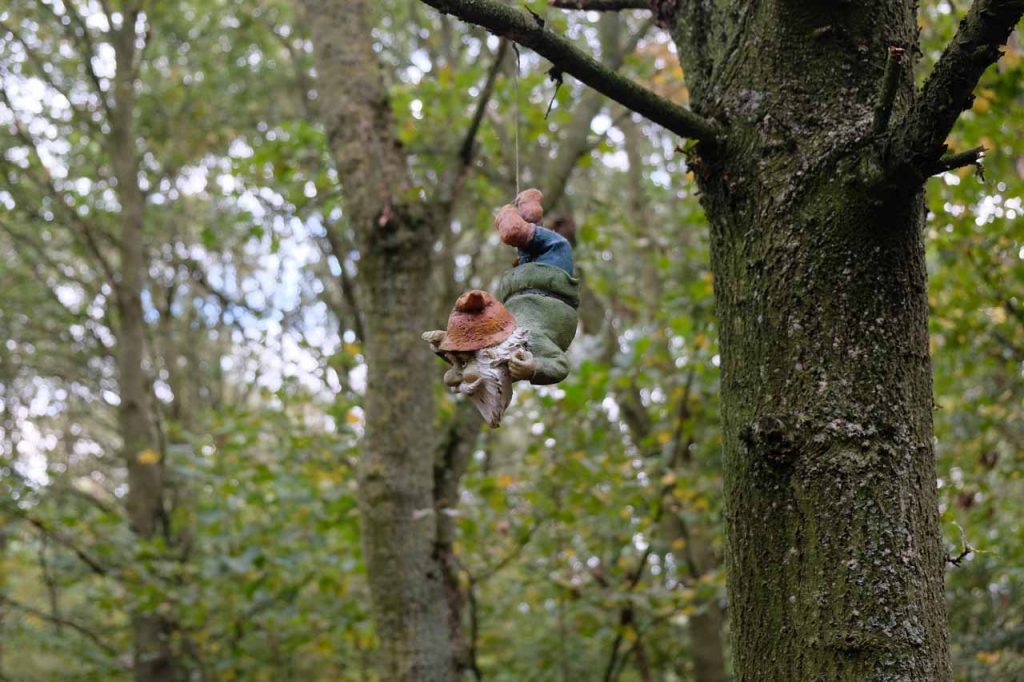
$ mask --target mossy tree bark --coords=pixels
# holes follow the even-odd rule
[[[699,148],[693,158],[711,228],[712,261],[720,330],[728,537],[729,590],[736,672],[739,679],[780,680],[952,679],[943,590],[944,560],[938,518],[932,438],[932,389],[928,348],[923,185],[943,148],[899,149],[905,129],[940,127],[940,144],[956,117],[944,122],[906,114],[925,98],[914,91],[911,62],[899,56],[917,52],[915,2],[799,3],[783,0],[745,7],[736,14],[710,12],[690,2],[665,15],[691,79],[696,111],[728,124],[728,141],[708,154]],[[964,107],[968,90],[947,93],[957,112]]]
[[[689,153],[711,226],[712,261],[720,329],[730,608],[736,676],[740,680],[948,680],[952,678],[943,593],[944,563],[935,492],[923,229],[923,181],[939,170],[977,159],[942,157],[944,140],[981,75],[1024,12],[1023,0],[977,0],[921,92],[916,91],[911,69],[918,47],[913,0],[855,3],[772,0],[761,2],[662,0],[650,3],[660,22],[671,30],[690,86],[692,111],[671,112],[665,103],[624,89],[616,74],[602,72],[532,17],[489,0],[425,2],[533,48],[585,82],[670,129],[700,141]]]
[[[422,199],[410,179],[403,150],[395,135],[393,118],[371,32],[373,3],[360,1],[302,0],[312,35],[318,73],[319,114],[327,132],[331,151],[345,195],[345,216],[358,234],[360,307],[364,313],[364,351],[368,369],[365,408],[366,425],[359,470],[359,494],[363,549],[380,646],[379,667],[382,679],[413,682],[455,680],[447,603],[443,587],[434,504],[435,403],[436,367],[419,333],[434,326],[435,297],[432,250],[446,215],[441,205]]]

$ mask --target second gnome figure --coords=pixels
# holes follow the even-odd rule
[[[512,398],[512,383],[523,379],[539,385],[559,383],[570,372],[566,352],[576,333],[580,283],[574,276],[572,247],[564,237],[539,225],[543,217],[541,191],[529,189],[520,193],[513,204],[504,206],[497,214],[495,225],[503,242],[518,249],[516,265],[502,275],[494,296],[482,290],[470,290],[459,297],[449,317],[447,330],[428,331],[422,335],[435,352],[453,366],[444,375],[445,384],[454,392],[468,396],[490,427],[497,428]]]

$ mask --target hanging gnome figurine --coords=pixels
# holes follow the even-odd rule
[[[497,429],[512,397],[512,382],[524,380],[540,385],[559,383],[568,375],[569,363],[565,353],[576,334],[579,282],[574,277],[572,247],[564,237],[539,225],[543,217],[542,193],[535,189],[527,189],[517,196],[514,203],[501,208],[494,222],[502,242],[519,250],[516,264],[501,277],[495,296],[480,290],[470,290],[459,297],[449,317],[447,330],[427,331],[422,336],[436,353],[453,366],[444,374],[444,381],[451,391],[468,396],[488,424]]]

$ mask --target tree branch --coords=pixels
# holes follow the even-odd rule
[[[1002,46],[1024,13],[1024,0],[975,0],[925,83],[920,95],[907,117],[899,158],[926,173],[945,150],[945,139],[962,111],[970,105],[972,92],[984,71],[999,59]]]
[[[980,172],[982,160],[987,149],[983,146],[979,146],[962,152],[944,155],[933,167],[929,175],[935,175],[958,168],[970,165],[975,165]]]
[[[530,48],[553,63],[558,69],[573,76],[585,84],[676,134],[710,145],[719,143],[721,133],[716,125],[692,112],[669,101],[605,67],[592,57],[582,52],[567,39],[545,28],[543,20],[502,4],[494,0],[422,0],[444,13],[452,14],[467,22],[482,26],[493,33]]]
[[[652,3],[648,0],[549,0],[549,5],[554,8],[566,10],[594,11],[603,12],[615,12],[625,10],[651,10]]]

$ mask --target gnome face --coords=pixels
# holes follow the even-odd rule
[[[512,382],[506,359],[502,361],[496,348],[488,348],[473,352],[453,352],[448,354],[453,366],[445,375],[444,380],[453,393],[459,393],[469,398],[487,424],[493,428],[499,427],[504,413],[512,400]]]

